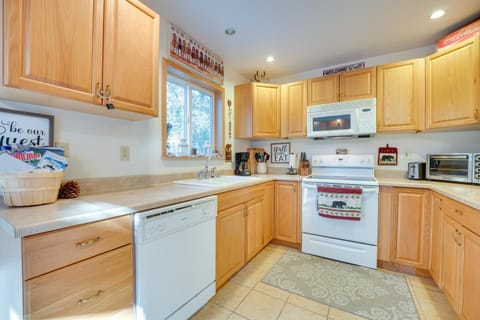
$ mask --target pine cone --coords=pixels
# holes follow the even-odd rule
[[[58,198],[65,199],[70,199],[79,197],[80,193],[80,185],[77,181],[73,180],[70,180],[61,185],[59,192]]]

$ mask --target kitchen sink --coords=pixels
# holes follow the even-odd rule
[[[223,176],[219,177],[200,180],[198,179],[192,179],[172,181],[176,184],[181,184],[202,187],[221,187],[238,184],[251,181],[256,181],[261,180],[261,178],[248,176]]]

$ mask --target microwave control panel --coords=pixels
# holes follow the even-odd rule
[[[480,184],[480,154],[473,154],[473,182],[479,184]]]

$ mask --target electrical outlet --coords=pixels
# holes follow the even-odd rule
[[[130,157],[130,147],[128,146],[120,146],[120,161],[129,161]]]
[[[65,142],[55,142],[55,147],[63,148],[65,157],[69,157],[70,152],[69,147],[69,143]]]

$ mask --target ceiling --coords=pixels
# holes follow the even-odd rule
[[[159,13],[161,18],[175,24],[223,59],[226,66],[233,69],[247,79],[252,79],[256,70],[265,70],[268,78],[276,78],[371,57],[432,45],[441,37],[471,21],[480,18],[480,0],[474,0],[236,0],[141,0],[147,5]],[[437,20],[430,20],[429,16],[435,9],[445,9],[445,16]],[[235,36],[227,36],[224,31],[228,27],[233,27],[236,31]],[[272,63],[266,62],[267,55],[273,55],[276,60]]]

